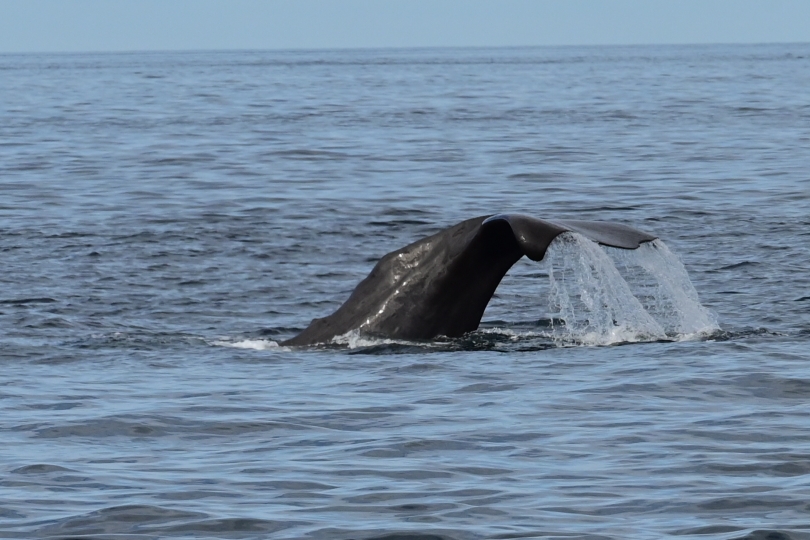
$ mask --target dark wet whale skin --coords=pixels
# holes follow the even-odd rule
[[[384,256],[339,309],[327,317],[314,319],[304,331],[282,344],[287,345],[310,345],[325,342],[355,329],[366,335],[411,340],[428,340],[440,335],[455,337],[477,329],[487,305],[506,272],[524,255],[535,261],[542,260],[551,242],[561,233],[571,231],[580,233],[601,244],[631,250],[656,237],[625,225],[596,221],[547,221],[519,214],[500,214],[492,216],[481,216],[466,220]]]

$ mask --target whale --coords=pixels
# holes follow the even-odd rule
[[[457,337],[477,329],[487,305],[507,271],[524,256],[535,261],[542,261],[552,241],[561,234],[568,232],[578,233],[601,245],[631,250],[658,237],[627,225],[613,222],[570,220],[545,220],[521,214],[495,214],[468,219],[385,255],[378,261],[368,276],[359,283],[346,301],[331,315],[315,319],[299,334],[281,343],[287,346],[306,346],[328,343],[336,337],[355,331],[365,336],[413,341],[426,341],[440,336]]]

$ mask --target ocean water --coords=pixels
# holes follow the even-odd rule
[[[486,538],[809,539],[810,523],[810,44],[787,45],[1,55],[0,69],[0,536],[7,538],[257,538],[473,540]],[[549,219],[597,219],[624,223],[657,234],[671,258],[640,252],[607,253],[615,264],[595,265],[578,239],[556,242],[543,264],[522,260],[505,277],[477,333],[413,344],[348,335],[327,346],[284,348],[277,344],[338,307],[383,254],[472,216],[514,212]],[[565,276],[604,275],[645,267],[631,311],[680,317],[678,324],[634,334],[605,334],[626,295],[608,295]],[[601,297],[579,327],[573,324],[574,303]]]

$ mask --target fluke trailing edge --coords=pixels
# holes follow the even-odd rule
[[[325,342],[355,329],[367,335],[412,340],[427,340],[440,335],[455,337],[477,329],[486,306],[506,272],[524,255],[535,261],[542,260],[552,240],[563,232],[577,232],[600,244],[625,249],[634,249],[656,237],[625,225],[596,221],[548,221],[517,214],[500,214],[469,219],[384,256],[339,309],[327,317],[316,319],[300,334],[282,344],[289,345],[308,345]]]

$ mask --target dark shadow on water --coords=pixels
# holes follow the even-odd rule
[[[352,348],[348,349],[348,354],[353,355],[382,355],[405,354],[419,354],[436,351],[428,344],[422,345],[414,343],[413,344],[405,343],[383,343],[368,346]],[[339,349],[343,349],[342,345]]]
[[[782,337],[786,335],[782,333],[773,331],[762,327],[757,328],[751,327],[744,327],[725,330],[721,329],[714,333],[705,337],[703,341],[716,341],[721,342],[742,340],[754,337]]]
[[[501,320],[484,321],[479,329],[456,338],[441,336],[429,341],[417,341],[393,340],[382,337],[357,335],[351,338],[343,335],[334,342],[293,349],[299,350],[344,351],[351,355],[427,354],[436,353],[482,351],[507,353],[540,351],[557,348],[580,347],[606,347],[629,346],[653,343],[672,343],[680,340],[677,336],[662,339],[638,341],[621,341],[603,344],[587,344],[551,335],[554,328],[564,327],[564,321],[548,319],[512,322]],[[732,332],[721,330],[689,340],[704,342],[740,340],[748,337],[764,335],[769,336],[782,335],[771,332],[766,329],[744,329]],[[278,336],[280,331],[261,330],[259,335],[265,336],[269,335]],[[291,334],[287,331],[285,337]]]
[[[104,508],[90,513],[73,516],[44,525],[37,530],[35,537],[42,538],[119,538],[135,534],[139,538],[147,538],[169,536],[184,536],[222,538],[253,536],[257,533],[264,535],[286,529],[300,523],[291,521],[277,521],[249,518],[211,518],[206,513],[172,509],[150,505],[126,505]]]
[[[744,536],[733,537],[729,540],[810,540],[810,533],[806,532],[803,532],[775,530],[762,529],[760,530],[755,530]]]
[[[307,538],[317,539],[352,540],[472,540],[481,538],[480,536],[464,532],[453,531],[449,532],[445,531],[432,531],[428,532],[412,531],[389,532],[375,531],[352,531],[341,529],[330,528],[317,531],[307,536]]]

